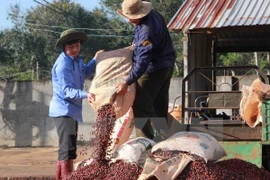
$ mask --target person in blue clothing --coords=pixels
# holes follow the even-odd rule
[[[98,54],[104,50],[98,51],[93,59],[86,65],[79,54],[81,49],[81,44],[87,41],[87,35],[83,32],[76,31],[75,29],[69,29],[62,32],[59,39],[57,40],[56,47],[62,49],[62,53],[58,57],[51,71],[52,75],[53,94],[49,108],[49,116],[52,117],[55,123],[59,140],[58,160],[56,170],[56,179],[64,179],[69,173],[73,171],[73,160],[76,159],[78,122],[82,122],[82,100],[87,98],[90,102],[95,100],[95,95],[83,90],[85,79],[89,78],[94,75],[96,66],[95,59]]]
[[[173,72],[176,59],[176,53],[164,19],[161,14],[152,8],[152,4],[149,2],[138,0],[124,0],[122,3],[122,8],[116,11],[118,14],[129,20],[129,22],[135,25],[135,29],[133,43],[134,56],[133,57],[133,67],[127,79],[123,82],[117,85],[116,90],[118,94],[125,94],[129,85],[135,82],[137,86],[136,90],[136,94],[133,106],[135,126],[146,121],[143,121],[146,119],[158,117],[165,120],[169,126],[167,118],[168,112],[169,90],[170,82]],[[152,139],[156,136],[153,127],[149,120],[144,124],[143,128],[137,128],[142,125],[136,126],[136,135],[147,137]]]

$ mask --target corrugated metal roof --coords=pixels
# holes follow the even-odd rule
[[[168,28],[174,30],[187,30],[203,28],[213,28],[228,27],[245,26],[266,25],[270,25],[270,0],[186,0],[178,10],[174,16],[168,24]]]

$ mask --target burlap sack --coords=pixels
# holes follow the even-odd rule
[[[244,115],[244,108],[246,104],[248,98],[251,91],[251,90],[250,86],[243,85],[242,90],[241,88],[241,93],[242,97],[240,103],[240,116],[243,117]]]
[[[251,127],[255,127],[259,122],[257,121],[257,117],[259,113],[258,108],[260,101],[259,97],[256,92],[252,90],[252,85],[250,91],[246,98],[245,103],[243,107],[243,110],[241,110],[241,114],[240,114],[242,119]]]
[[[182,106],[180,105],[175,106],[177,107],[173,107],[173,110],[169,109],[168,111],[173,118],[179,122],[181,122],[182,118]]]
[[[142,172],[138,180],[146,180],[150,178],[151,177],[156,177],[156,179],[161,180],[173,180],[177,178],[178,176],[193,159],[189,156],[185,154],[179,154],[178,156],[174,157],[160,163],[151,158],[147,158]]]
[[[270,89],[270,85],[265,84],[259,79],[255,79],[257,80],[254,80],[248,91],[244,89],[245,90],[241,92],[245,95],[243,95],[243,100],[241,100],[240,107],[241,117],[250,127],[254,127],[261,122],[262,118],[261,117],[261,105],[263,97]]]
[[[112,144],[110,146],[107,150],[108,150],[109,154],[112,153],[119,147],[124,143],[128,141],[134,127],[134,123],[133,118],[134,116],[132,107],[131,106],[127,113],[123,116],[117,119],[114,127],[113,132],[111,135]]]
[[[155,161],[155,159],[151,157],[147,157],[149,158],[146,158],[142,173],[140,175],[138,179],[139,180],[146,180],[152,176],[152,172],[158,167],[159,163],[160,162]]]
[[[121,117],[127,113],[129,109],[133,104],[135,96],[135,83],[128,87],[128,92],[124,95],[120,95],[116,94],[116,86],[120,83],[125,81],[129,74],[132,68],[132,57],[133,51],[129,48],[116,49],[118,50],[106,51],[101,53],[97,56],[96,65],[96,72],[90,88],[88,91],[96,95],[96,100],[90,104],[93,109],[97,111],[100,107],[106,104],[113,104],[116,114],[117,119]]]

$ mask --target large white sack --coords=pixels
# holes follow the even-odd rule
[[[224,149],[220,143],[212,136],[210,134],[198,132],[184,131],[185,132],[180,132],[176,133],[167,139],[158,143],[152,147],[151,153],[153,153],[159,149],[163,151],[173,151],[175,150],[182,151],[197,155],[203,158],[206,162],[209,160],[214,161],[218,160],[226,155],[226,153]]]

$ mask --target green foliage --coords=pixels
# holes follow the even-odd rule
[[[133,28],[127,23],[115,19],[117,18],[108,17],[104,10],[100,9],[95,9],[90,12],[80,5],[69,0],[56,0],[55,2],[39,4],[34,8],[29,9],[23,14],[18,4],[10,7],[9,17],[12,21],[14,25],[12,29],[1,32],[0,39],[0,63],[12,69],[13,68],[24,75],[16,76],[24,80],[28,78],[31,80],[32,76],[26,75],[30,72],[39,70],[40,75],[39,79],[50,78],[50,70],[62,49],[55,49],[55,44],[62,31],[69,28],[75,28],[88,34],[89,39],[82,47],[82,55],[86,62],[93,58],[96,52],[101,49],[108,50],[127,46],[131,43]],[[17,74],[17,72],[13,71],[9,73]]]
[[[256,65],[255,63],[254,52],[246,52],[242,53],[240,52],[238,53],[222,53],[217,55],[218,59],[217,60],[217,66],[241,66],[252,65]],[[270,67],[269,62],[267,59],[267,52],[259,52],[257,53],[258,61],[258,65],[259,67],[262,71],[266,72],[268,71]],[[237,71],[239,72],[235,72],[239,75],[241,75],[244,73],[240,70]]]
[[[152,0],[153,7],[160,12],[163,16],[166,22],[169,22],[173,17],[182,4],[183,2],[179,0]]]
[[[13,28],[4,30],[0,32],[0,59],[1,69],[0,76],[15,80],[30,80],[37,77],[36,73],[39,73],[39,79],[51,79],[50,71],[55,61],[62,49],[55,49],[55,44],[61,32],[68,28],[74,28],[86,32],[89,39],[82,47],[82,56],[86,62],[92,58],[98,50],[102,49],[107,50],[111,50],[131,45],[134,27],[123,18],[114,12],[121,7],[122,0],[100,0],[101,4],[101,8],[89,11],[75,1],[67,0],[55,0],[51,3],[46,3],[42,1],[43,5],[39,4],[35,7],[23,12],[18,4],[11,6],[8,15],[13,24]],[[254,64],[254,54],[252,53],[223,53],[217,55],[216,66],[233,66],[250,65]],[[151,0],[153,7],[163,15],[166,22],[169,22],[182,4],[184,1],[160,0]],[[174,77],[183,76],[183,45],[182,41],[183,35],[174,32],[170,32],[177,53],[177,57],[174,74]],[[269,71],[270,67],[269,62],[267,59],[266,52],[259,52],[258,57],[259,67],[265,71]]]
[[[224,53],[226,54],[221,54],[219,57],[219,59],[223,62],[221,63],[225,66],[233,66],[237,65],[239,58],[240,60],[241,55],[238,53]]]
[[[241,53],[224,53],[218,54],[217,65],[218,66],[239,66],[250,65],[254,65],[255,63],[254,58],[254,54],[253,52],[243,53],[239,52]],[[259,52],[258,55],[259,67],[263,68],[266,67],[267,62],[264,62],[266,58],[266,52]],[[266,65],[263,65],[264,64]]]
[[[162,0],[152,0],[153,8],[160,12],[163,16],[166,22],[169,22],[171,18],[172,18],[179,8],[182,5],[183,1]],[[183,61],[182,52],[183,48],[182,41],[182,34],[177,34],[173,32],[171,32],[172,41],[173,41],[177,56],[174,73],[173,76],[176,77],[183,76]],[[124,19],[114,12],[121,7],[122,0],[101,0],[102,4],[107,7],[107,11],[111,13],[113,18],[114,16],[118,24],[119,23],[123,22],[126,24],[123,20]],[[127,44],[129,40],[131,43],[131,39],[127,39]],[[119,16],[121,21],[118,20]],[[125,25],[122,23],[121,26]]]
[[[183,54],[182,56],[183,48],[183,44],[182,42],[183,34],[179,34],[172,32],[171,33],[170,32],[171,36],[171,37],[174,44],[174,47],[176,51],[176,58],[177,56],[176,60],[175,67],[173,75],[173,77],[183,77]]]
[[[147,0],[152,3],[153,7],[154,8],[160,12],[164,17],[167,22],[172,18],[179,8],[182,5],[183,1],[162,0]],[[121,3],[122,5],[123,0],[100,0],[103,5],[111,12],[115,12],[116,10],[121,8]],[[114,15],[116,15],[115,13]]]
[[[258,55],[259,67],[263,72],[268,73],[269,73],[270,69],[270,62],[268,58],[267,60],[267,52],[259,52],[257,53]]]
[[[264,59],[262,61],[261,59],[260,66],[259,64],[260,69],[267,70],[265,69],[270,69],[270,65],[268,61]]]
[[[21,72],[21,70],[17,68],[8,66],[1,65],[0,72],[1,70],[0,76],[0,80],[7,80],[18,81],[31,80],[31,77],[32,75],[31,71],[23,72]]]
[[[100,0],[102,5],[106,7],[107,9],[111,11],[115,11],[120,8],[121,8],[121,3],[122,5],[123,0]]]

